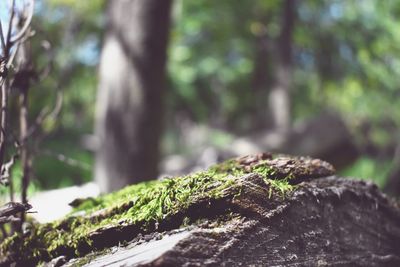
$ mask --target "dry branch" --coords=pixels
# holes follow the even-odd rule
[[[28,0],[20,12],[16,11],[15,0],[11,1],[10,14],[6,36],[4,34],[0,20],[0,39],[2,50],[2,54],[0,58],[0,85],[1,89],[0,94],[1,99],[0,122],[0,184],[9,185],[10,195],[11,202],[1,207],[0,208],[0,224],[14,221],[18,218],[22,225],[25,212],[32,207],[27,201],[26,193],[29,182],[30,161],[30,156],[26,142],[28,130],[28,93],[30,85],[34,72],[28,41],[32,34],[30,27],[34,11],[34,0]],[[20,119],[19,140],[16,141],[17,154],[11,157],[12,158],[5,164],[6,151],[9,144],[6,137],[13,136],[8,124],[9,110],[9,97],[11,86],[20,90],[20,108],[19,106]],[[13,202],[14,197],[13,192],[12,181],[10,178],[10,169],[20,154],[23,171],[22,184],[22,203]],[[18,55],[18,62],[11,75],[7,70],[13,67],[14,60]],[[1,228],[2,236],[6,236],[5,228]]]
[[[31,204],[26,203],[10,202],[0,207],[0,218],[3,217],[7,217],[16,215],[22,212],[24,212],[32,208]]]

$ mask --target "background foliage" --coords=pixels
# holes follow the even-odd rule
[[[390,169],[395,146],[399,139],[400,113],[399,105],[400,49],[400,0],[379,1],[371,0],[305,0],[297,2],[295,26],[293,36],[293,49],[292,116],[295,123],[325,111],[334,111],[341,114],[354,134],[363,156],[350,168],[343,172],[348,175],[373,178],[382,186]],[[173,14],[174,22],[171,31],[168,68],[169,80],[167,103],[166,133],[164,140],[164,154],[183,153],[187,150],[179,141],[181,137],[182,121],[204,124],[215,130],[215,142],[229,142],[233,136],[252,133],[262,127],[268,127],[267,98],[276,64],[276,43],[281,25],[282,1],[253,0],[244,2],[234,1],[176,0]],[[64,91],[63,110],[57,121],[46,121],[44,129],[48,136],[42,144],[41,152],[34,161],[35,175],[34,188],[46,189],[82,183],[91,179],[91,167],[93,156],[87,141],[93,131],[94,109],[97,81],[97,69],[104,30],[104,13],[106,4],[104,0],[79,1],[75,0],[37,0],[36,15],[33,25],[36,31],[34,47],[37,65],[46,65],[49,59],[43,56],[41,45],[43,39],[51,43],[52,73],[45,81],[34,88],[31,102],[35,115],[45,103],[53,103],[57,90]],[[260,44],[264,44],[267,51],[260,49]],[[262,75],[257,74],[260,68],[261,63]]]

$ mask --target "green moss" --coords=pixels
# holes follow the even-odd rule
[[[282,196],[283,197],[284,197],[286,193],[290,192],[295,189],[296,186],[291,184],[290,181],[291,179],[296,178],[291,174],[290,174],[285,177],[281,179],[271,179],[275,175],[277,170],[276,169],[267,167],[266,162],[261,162],[261,164],[258,164],[256,167],[252,168],[252,172],[260,174],[263,178],[267,185],[269,185],[269,198],[271,198],[273,193],[276,192]]]
[[[289,183],[290,175],[283,179],[277,180],[272,179],[277,170],[269,167],[266,161],[261,161],[254,167],[242,166],[235,160],[231,160],[211,167],[206,171],[198,172],[190,175],[158,181],[147,182],[129,186],[117,192],[99,197],[94,200],[84,202],[76,208],[70,215],[63,219],[52,223],[44,224],[34,228],[29,236],[24,236],[17,234],[6,240],[1,244],[0,248],[3,255],[10,255],[16,260],[46,260],[64,254],[72,256],[78,256],[83,253],[87,253],[92,244],[91,234],[103,227],[118,227],[122,225],[140,225],[144,227],[143,232],[149,223],[156,224],[166,218],[188,209],[192,204],[202,200],[210,200],[239,194],[242,186],[238,181],[245,173],[256,173],[261,175],[270,189],[269,198],[275,191],[282,195],[294,189]]]

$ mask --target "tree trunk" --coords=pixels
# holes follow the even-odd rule
[[[159,141],[162,129],[163,98],[165,87],[165,72],[166,54],[170,16],[171,0],[145,0],[117,0],[109,2],[107,27],[101,59],[100,68],[100,76],[96,112],[96,133],[99,143],[96,157],[95,174],[95,179],[99,184],[103,192],[113,191],[126,185],[142,181],[156,178],[158,173],[159,149]]]
[[[383,189],[384,192],[394,197],[399,197],[400,195],[400,143],[398,143],[396,147],[395,154],[392,161],[392,168],[389,173],[387,179],[386,183]]]
[[[267,16],[263,16],[258,18],[259,22],[264,28],[253,33],[255,36],[254,44],[255,48],[254,49],[255,53],[254,58],[254,66],[252,76],[252,87],[254,95],[254,105],[252,117],[253,121],[253,129],[256,130],[264,129],[271,126],[270,118],[270,114],[265,112],[265,97],[268,96],[269,91],[271,82],[271,77],[268,75],[270,67],[270,61],[272,57],[271,52],[271,39],[267,32],[266,27],[268,21]]]
[[[278,42],[278,56],[279,56],[276,69],[276,81],[274,86],[271,91],[269,99],[270,103],[270,109],[275,129],[283,133],[287,133],[291,125],[290,88],[292,72],[292,35],[294,24],[294,20],[295,12],[294,7],[295,3],[294,0],[285,0],[283,5],[282,20],[282,28]]]

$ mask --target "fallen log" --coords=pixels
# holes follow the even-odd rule
[[[48,262],[48,266],[177,266],[370,266],[398,266],[400,262],[400,210],[397,203],[387,198],[371,183],[334,176],[334,168],[329,164],[318,159],[278,157],[267,154],[261,154],[231,160],[211,167],[206,171],[181,177],[131,186],[115,193],[80,203],[73,214],[53,223],[34,226],[29,237],[16,234],[1,244],[1,261],[3,265],[12,264],[27,266]]]

